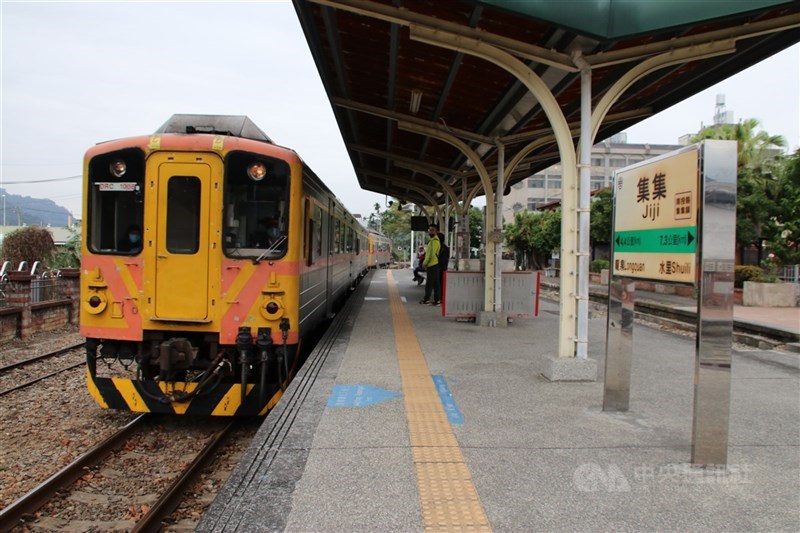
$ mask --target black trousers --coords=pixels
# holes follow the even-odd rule
[[[427,275],[426,277],[425,300],[432,301],[441,301],[441,283],[440,268],[439,264],[434,266],[428,266],[426,271]]]

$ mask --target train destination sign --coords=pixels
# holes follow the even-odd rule
[[[612,274],[620,276],[676,282],[694,283],[696,274],[698,191],[698,150],[696,146],[620,170],[615,174],[613,257]]]

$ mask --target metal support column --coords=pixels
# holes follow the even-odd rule
[[[493,310],[496,314],[502,311],[502,255],[503,233],[503,198],[505,155],[504,145],[498,140],[496,144],[498,150],[497,154],[498,160],[497,179],[497,183],[495,199],[495,214],[494,229],[492,238],[495,243],[494,286],[494,303]]]
[[[575,54],[572,59],[581,69],[581,117],[580,154],[578,167],[579,171],[579,206],[578,210],[579,232],[578,261],[577,320],[576,357],[583,359],[587,358],[588,344],[589,261],[590,247],[590,189],[592,136],[591,129],[591,67],[579,54]]]

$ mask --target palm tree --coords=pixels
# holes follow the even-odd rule
[[[756,131],[760,125],[758,119],[750,118],[735,124],[725,124],[704,128],[693,138],[693,142],[698,142],[705,139],[734,140],[738,142],[738,168],[758,169],[765,161],[773,159],[778,148],[784,148],[787,144],[785,138],[779,135],[770,135],[764,131]]]
[[[763,231],[772,216],[772,210],[774,203],[781,193],[776,166],[782,154],[782,148],[787,145],[785,138],[778,135],[771,135],[764,131],[757,131],[761,122],[751,117],[736,124],[725,124],[704,128],[691,141],[696,142],[709,139],[737,141],[737,228],[736,237],[738,262],[740,262],[745,248],[752,245],[756,246],[758,262],[762,260]]]

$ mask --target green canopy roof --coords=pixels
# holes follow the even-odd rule
[[[521,15],[562,26],[604,40],[610,40],[656,32],[670,28],[696,24],[703,21],[716,19],[792,2],[784,0],[478,0],[477,3],[489,5]]]

